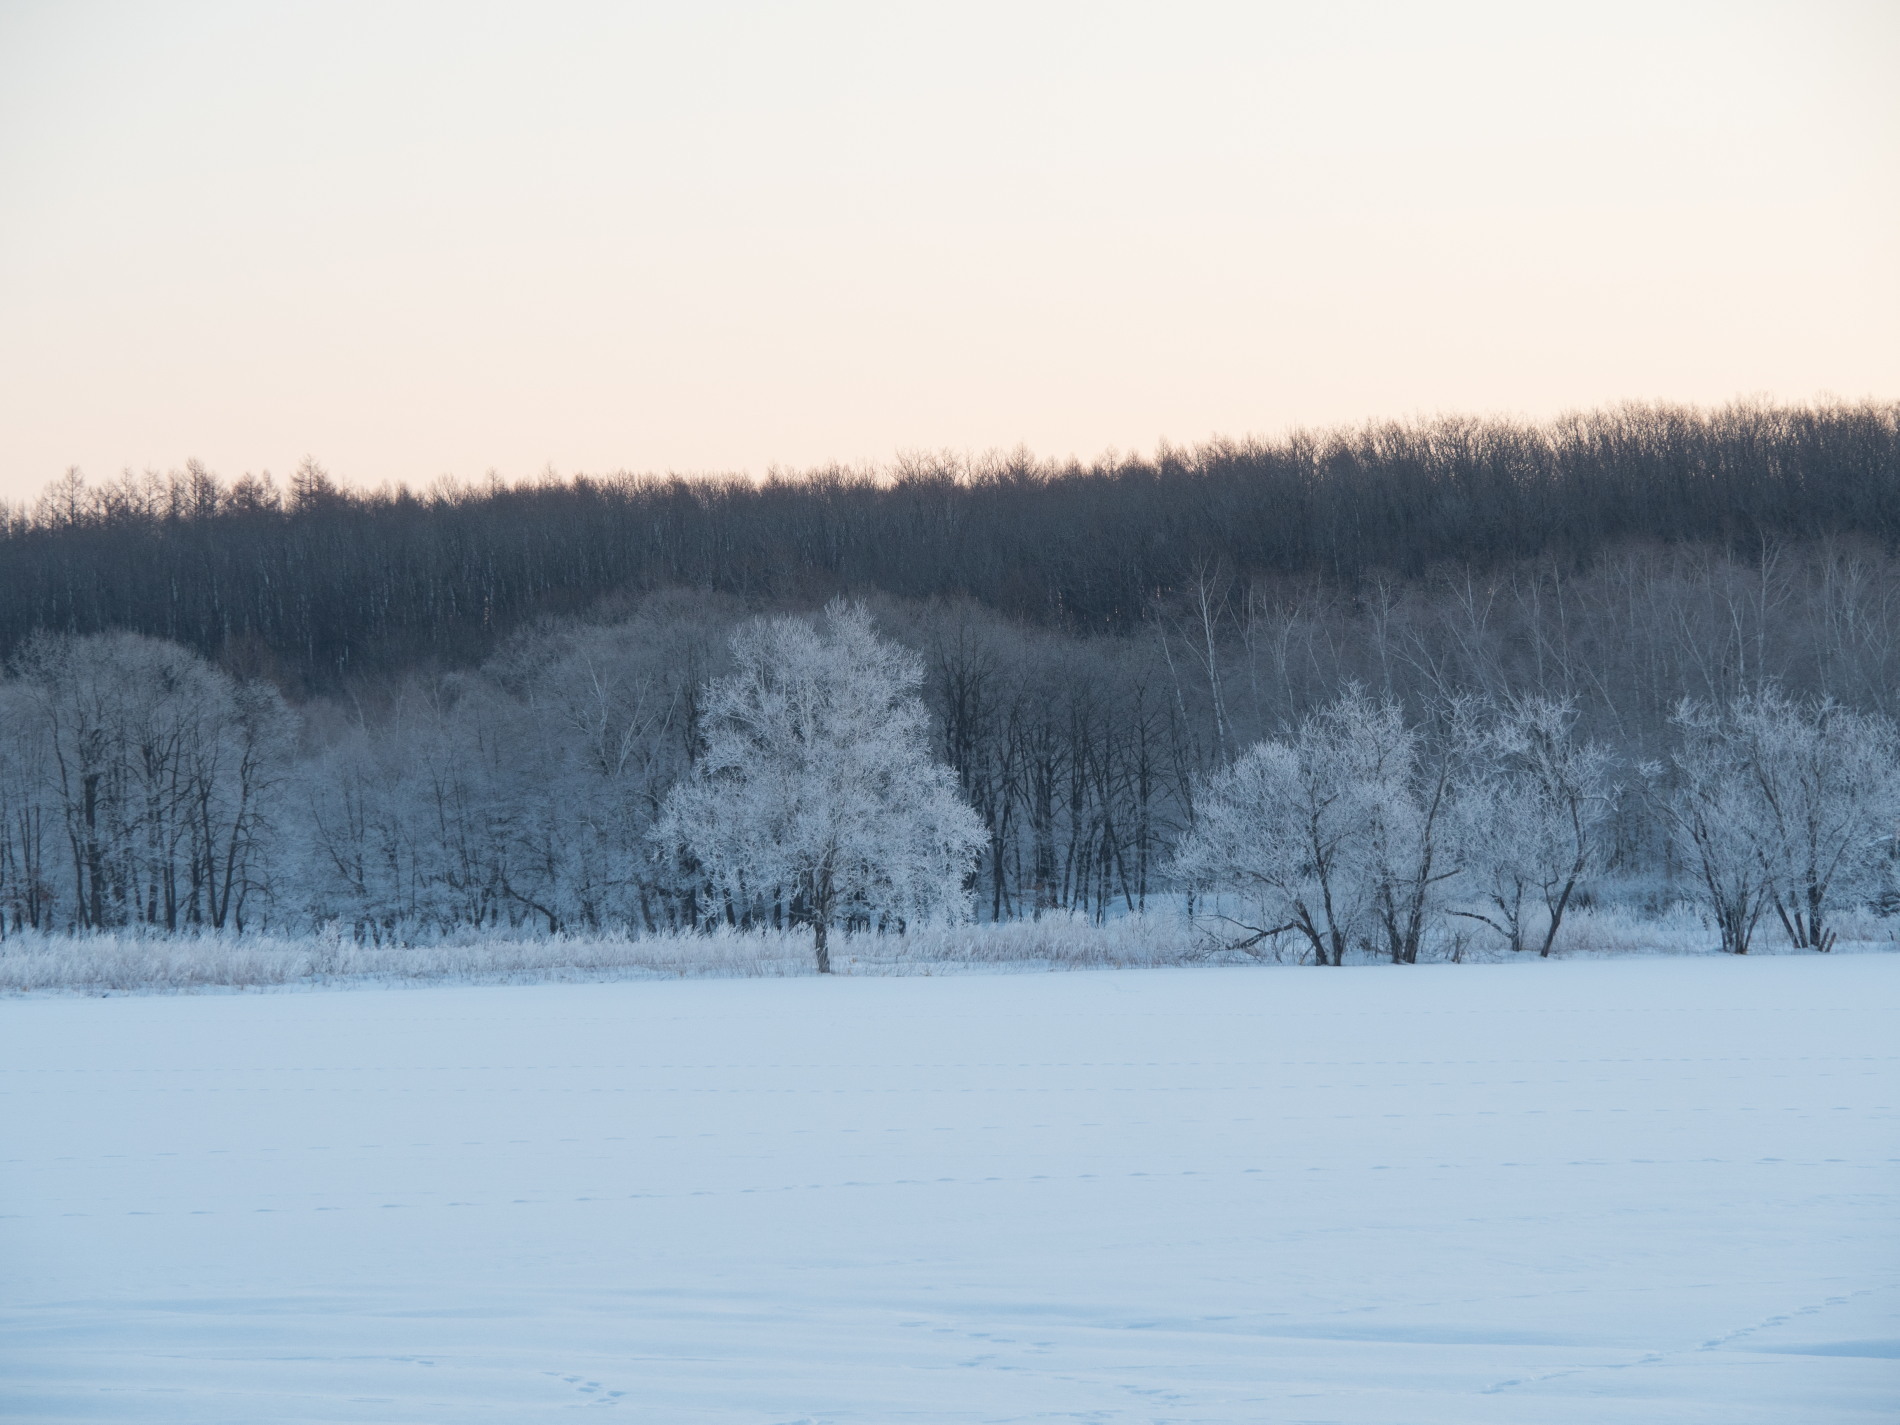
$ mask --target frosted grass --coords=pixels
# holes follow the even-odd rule
[[[783,978],[814,974],[810,934],[800,931],[738,931],[723,927],[707,933],[538,936],[465,934],[421,943],[360,943],[340,934],[163,936],[128,933],[61,936],[20,933],[0,942],[0,994],[180,992],[413,983],[512,983],[690,978]],[[1300,947],[1290,940],[1242,953],[1221,939],[1231,927],[1164,914],[1126,916],[1098,924],[1081,917],[1052,916],[1036,921],[917,928],[903,935],[847,934],[834,939],[834,971],[846,975],[933,975],[968,969],[1050,971],[1300,961]],[[1693,906],[1679,905],[1651,915],[1624,908],[1584,909],[1568,916],[1554,951],[1558,957],[1717,954],[1714,933]],[[1838,953],[1900,951],[1900,921],[1861,913],[1841,917]],[[1428,959],[1491,962],[1512,958],[1490,936],[1461,931],[1432,945]],[[1796,954],[1777,928],[1764,928],[1752,954]]]

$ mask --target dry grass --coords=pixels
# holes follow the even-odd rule
[[[1602,907],[1574,910],[1566,917],[1552,952],[1560,956],[1619,954],[1653,955],[1720,954],[1719,939],[1712,925],[1695,905],[1679,901],[1657,914],[1624,907]],[[1900,949],[1900,919],[1883,919],[1863,909],[1837,915],[1833,923],[1839,934],[1836,953]],[[1814,953],[1794,950],[1772,913],[1759,924],[1750,954],[1765,955]]]
[[[507,983],[531,980],[794,976],[815,973],[810,933],[719,931],[655,936],[470,937],[416,945],[363,945],[335,935],[273,936],[17,935],[0,943],[0,993],[62,991],[83,993],[252,989],[344,983],[439,982]],[[1052,918],[1040,922],[919,929],[903,936],[838,935],[831,942],[834,971],[846,974],[931,974],[971,967],[1050,969],[1182,964],[1207,957],[1213,946],[1183,921],[1132,918],[1097,927],[1084,921]]]
[[[363,945],[334,934],[300,936],[16,935],[0,943],[0,993],[184,992],[362,984],[803,976],[814,973],[810,934],[803,932],[739,932],[722,929],[710,933],[649,936],[463,937],[416,945]],[[1084,919],[1050,916],[1039,921],[916,929],[905,935],[839,935],[833,939],[833,970],[846,975],[931,975],[1010,967],[1023,971],[1164,966],[1301,958],[1297,945],[1261,946],[1251,955],[1224,949],[1214,929],[1166,913],[1094,924]],[[1555,947],[1558,956],[1713,954],[1715,937],[1693,906],[1679,905],[1657,915],[1612,908],[1578,910],[1568,917]],[[1841,918],[1839,951],[1900,950],[1900,922],[1859,913]],[[1492,961],[1510,958],[1493,936],[1464,932],[1434,947],[1429,958]],[[1762,927],[1756,953],[1790,953],[1778,926]]]

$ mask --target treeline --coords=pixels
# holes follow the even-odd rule
[[[1287,739],[1352,687],[1428,732],[1460,701],[1500,710],[1532,697],[1568,709],[1565,734],[1602,751],[1602,784],[1588,869],[1571,899],[1662,903],[1687,894],[1699,872],[1647,767],[1673,768],[1691,745],[1681,699],[1719,708],[1771,692],[1810,707],[1825,699],[1891,719],[1900,710],[1900,562],[1877,540],[1628,544],[1581,568],[1556,555],[1414,577],[1245,576],[1230,565],[1205,566],[1126,629],[1090,631],[1008,617],[971,599],[870,599],[878,630],[922,658],[932,739],[984,827],[972,888],[984,920],[1073,912],[1098,919],[1180,902],[1195,886],[1179,874],[1179,850],[1196,825],[1198,795],[1260,742]],[[396,940],[478,929],[655,931],[696,924],[705,910],[651,835],[667,795],[704,748],[702,689],[731,670],[730,635],[757,607],[735,595],[670,589],[519,627],[477,668],[392,675],[375,690],[285,701],[268,681],[220,669],[187,649],[134,634],[36,634],[15,654],[0,690],[0,906],[7,929],[343,926],[363,939]]]
[[[680,587],[726,596],[751,607],[809,607],[835,594],[972,603],[1018,623],[1068,634],[1131,638],[1209,579],[1246,592],[1317,579],[1339,600],[1457,568],[1480,578],[1523,566],[1581,574],[1638,543],[1707,548],[1710,558],[1849,535],[1887,552],[1900,540],[1900,404],[1619,407],[1540,424],[1447,418],[1058,466],[1019,457],[973,462],[913,458],[881,471],[828,470],[762,481],[611,476],[368,493],[345,488],[308,463],[280,487],[267,476],[224,482],[200,467],[89,484],[74,472],[0,523],[0,657],[12,657],[36,634],[128,630],[180,643],[240,677],[266,677],[294,697],[360,690],[411,669],[471,668],[534,621]]]

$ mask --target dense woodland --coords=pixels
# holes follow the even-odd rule
[[[1452,419],[1204,446],[1147,458],[1050,467],[1025,456],[972,462],[913,458],[881,471],[824,470],[762,481],[624,476],[364,493],[342,488],[309,462],[280,487],[267,475],[223,482],[199,467],[90,484],[71,472],[29,507],[8,512],[0,538],[0,659],[36,631],[131,630],[179,642],[237,672],[267,676],[293,696],[340,691],[391,671],[472,666],[533,618],[588,611],[602,599],[686,587],[732,596],[752,607],[815,605],[838,593],[971,602],[1013,619],[1074,634],[1129,633],[1209,570],[1239,581],[1317,579],[1348,590],[1370,577],[1410,581],[1447,567],[1487,572],[1536,560],[1572,573],[1635,541],[1749,550],[1774,543],[1854,534],[1890,548],[1900,535],[1900,405],[1740,406],[1711,411],[1634,405],[1539,425]]]
[[[1125,913],[1192,893],[1177,860],[1204,791],[1263,739],[1285,738],[1352,687],[1399,710],[1429,749],[1452,706],[1561,705],[1604,764],[1600,843],[1575,899],[1673,900],[1695,868],[1654,789],[1692,742],[1681,699],[1717,708],[1769,690],[1890,718],[1900,711],[1900,406],[1623,408],[1540,426],[1445,420],[1055,469],[1020,460],[738,482],[621,477],[371,495],[346,491],[308,465],[282,491],[265,479],[221,482],[200,469],[91,486],[72,476],[8,519],[0,547],[0,634],[9,658],[0,696],[0,902],[7,928],[337,926],[383,940],[493,927],[555,931],[672,929],[718,914],[651,836],[667,795],[704,748],[703,690],[730,669],[732,632],[761,613],[809,612],[840,592],[865,601],[881,633],[921,658],[931,739],[985,828],[973,892],[982,918]]]

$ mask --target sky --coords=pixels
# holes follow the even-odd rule
[[[290,470],[305,456],[358,485],[616,471],[749,472],[1020,447],[1055,459],[1455,410],[1537,417],[1612,401],[1900,397],[1900,2],[1526,3],[648,4],[136,3],[0,0],[0,499],[27,497],[73,465],[95,478],[200,460],[223,475]]]

